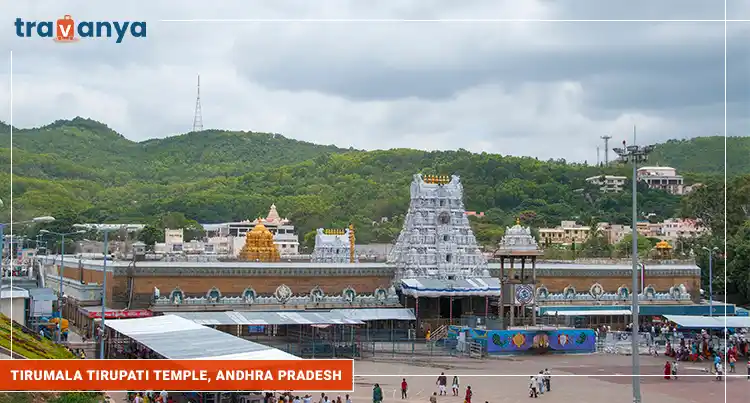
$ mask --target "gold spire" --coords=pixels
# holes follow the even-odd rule
[[[519,225],[520,227],[520,217],[517,217],[516,220],[516,225]]]
[[[273,241],[273,235],[262,223],[262,218],[259,217],[257,225],[251,230],[247,232],[245,244],[240,252],[239,256],[241,260],[250,261],[275,262],[280,260],[280,255],[278,249]]]

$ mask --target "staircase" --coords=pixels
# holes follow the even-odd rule
[[[435,343],[436,343],[441,340],[447,338],[448,334],[448,327],[445,325],[443,325],[430,332],[430,342]]]

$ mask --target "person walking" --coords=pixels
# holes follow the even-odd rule
[[[466,391],[465,398],[465,402],[463,403],[471,403],[471,400],[473,396],[473,392],[472,391],[471,386],[467,386]]]
[[[537,382],[538,384],[538,388],[539,394],[544,394],[544,380],[543,371],[539,371],[539,373],[536,377]]]
[[[433,392],[433,394],[434,395],[430,396],[430,403],[437,403],[437,392]]]
[[[459,396],[459,392],[460,388],[459,384],[459,380],[458,376],[454,376],[452,382],[452,390],[453,396]]]
[[[447,381],[447,377],[445,376],[444,372],[441,372],[441,374],[438,378],[436,382],[438,386],[439,390],[439,394],[440,396],[447,395],[446,388]]]
[[[373,403],[381,403],[383,399],[383,396],[381,387],[376,383],[373,388]]]
[[[538,384],[534,376],[531,376],[529,382],[529,397],[532,398],[538,398],[537,388]]]
[[[551,375],[550,371],[546,368],[545,367],[544,374],[545,385],[547,392],[551,391]]]
[[[408,385],[405,378],[402,379],[401,388],[401,396],[402,400],[407,398],[407,395]]]

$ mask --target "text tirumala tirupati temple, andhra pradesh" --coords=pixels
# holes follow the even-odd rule
[[[308,311],[341,321],[400,320],[418,333],[437,326],[471,318],[500,327],[547,322],[551,318],[586,317],[590,326],[605,322],[627,324],[632,292],[638,293],[643,317],[674,314],[695,315],[724,312],[734,315],[734,306],[715,303],[711,306],[700,300],[700,269],[693,264],[646,264],[642,269],[643,284],[639,290],[630,290],[632,267],[628,264],[584,264],[541,261],[539,249],[529,229],[518,224],[507,230],[490,263],[480,250],[470,226],[463,202],[463,187],[458,176],[431,176],[416,174],[412,182],[408,209],[402,230],[386,262],[375,263],[359,262],[354,249],[354,227],[316,231],[316,248],[306,261],[285,259],[285,254],[274,247],[278,239],[266,225],[272,221],[279,232],[290,222],[280,219],[274,205],[268,218],[245,222],[244,236],[237,261],[209,262],[131,260],[107,262],[106,301],[109,310],[147,310],[151,315],[170,312],[190,317],[191,313],[204,315],[237,312],[249,318],[292,311],[301,315]],[[71,318],[97,309],[89,307],[100,305],[103,262],[70,256],[50,258],[46,258],[45,279],[48,286],[56,290],[59,285],[58,267],[64,266],[63,288],[66,299],[66,315]]]

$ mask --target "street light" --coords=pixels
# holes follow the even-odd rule
[[[58,325],[59,323],[59,330],[57,336],[58,342],[61,342],[62,327],[63,311],[62,313],[63,293],[63,281],[65,264],[64,261],[65,241],[65,237],[71,235],[82,234],[87,231],[81,230],[65,233],[61,233],[43,229],[39,231],[41,233],[55,235],[61,237],[61,260],[59,272],[59,303],[58,310],[60,315]]]
[[[712,286],[713,274],[712,274],[713,256],[714,252],[718,252],[720,248],[716,247],[710,249],[707,247],[702,247],[702,249],[708,252],[709,262],[709,301],[710,311],[709,316],[713,316],[713,297]]]
[[[634,145],[627,146],[625,141],[623,141],[623,147],[612,149],[619,155],[621,162],[626,164],[631,162],[633,170],[632,175],[632,285],[632,360],[633,374],[632,379],[633,403],[641,403],[640,380],[639,343],[638,339],[639,333],[639,314],[638,271],[637,222],[638,215],[637,206],[637,166],[639,162],[643,162],[647,160],[647,156],[653,149],[652,145],[642,146],[635,145],[636,135],[636,129],[634,125],[633,130],[633,139]]]
[[[103,275],[101,297],[102,309],[101,313],[100,334],[100,359],[105,359],[105,339],[104,341],[105,329],[106,303],[106,291],[107,271],[106,267],[108,252],[108,234],[112,231],[118,231],[124,228],[129,229],[126,225],[121,225],[118,227],[105,227],[101,225],[94,226],[82,224],[74,224],[73,227],[78,228],[94,229],[103,233]]]

